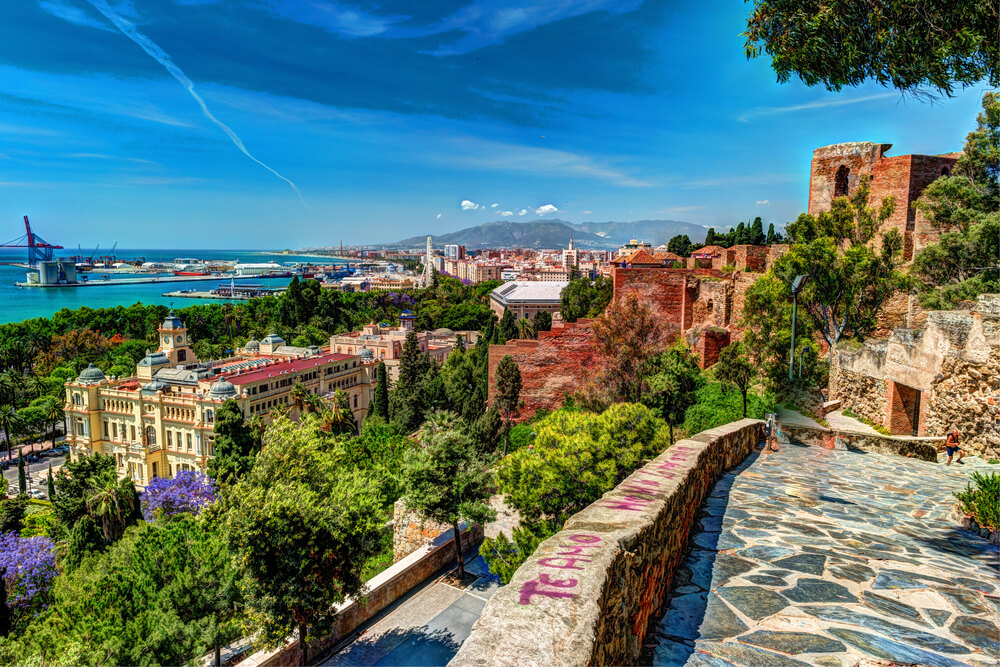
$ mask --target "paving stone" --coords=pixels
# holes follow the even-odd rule
[[[722,644],[705,642],[698,645],[698,649],[725,660],[731,665],[738,665],[746,667],[809,667],[807,663],[757,648],[733,643]]]
[[[833,565],[829,567],[829,572],[834,576],[843,579],[845,579],[859,583],[865,582],[875,576],[875,571],[867,566],[855,564],[841,564],[839,565]]]
[[[863,605],[883,614],[891,616],[896,616],[916,623],[922,625],[928,625],[923,619],[919,612],[915,607],[893,599],[879,595],[871,591],[864,591],[862,598]]]
[[[837,637],[865,651],[871,655],[884,659],[922,665],[933,665],[939,667],[965,667],[965,663],[928,651],[882,637],[844,628],[831,628],[830,632]]]
[[[760,620],[780,611],[789,605],[788,601],[781,595],[773,591],[756,586],[732,586],[718,589],[718,594],[745,615],[756,620]]]
[[[790,548],[764,545],[759,545],[738,551],[740,555],[763,561],[773,561],[793,554],[794,550]]]
[[[950,611],[937,609],[923,609],[924,614],[937,626],[941,628],[945,623],[952,615]]]
[[[989,655],[1000,658],[1000,627],[985,619],[968,616],[959,616],[952,623],[950,627],[952,633],[973,645],[980,648]]]
[[[721,551],[740,548],[746,545],[745,541],[730,532],[724,533],[699,533],[693,540],[695,544],[705,549]]]
[[[804,578],[799,580],[794,588],[784,591],[784,595],[790,600],[802,603],[837,602],[846,603],[857,602],[857,598],[846,588],[839,584],[825,580]]]
[[[774,561],[774,565],[808,574],[819,575],[823,574],[827,557],[819,554],[802,554]]]
[[[713,593],[701,593],[681,596],[672,600],[671,604],[659,626],[659,631],[668,636],[691,640],[700,638],[717,639],[732,637],[744,632],[747,628],[731,610]]]
[[[745,576],[745,579],[755,584],[766,586],[779,587],[783,587],[787,586],[787,581],[781,577],[759,574]]]
[[[902,626],[877,617],[848,610],[840,606],[817,607],[802,606],[798,608],[810,615],[829,621],[855,625],[867,628],[895,638],[904,640],[930,650],[953,654],[961,654],[969,652],[967,648],[940,636]]]
[[[846,647],[840,642],[823,636],[811,633],[766,631],[757,631],[738,638],[741,642],[776,650],[790,654],[813,653],[837,653],[845,651]]]
[[[962,612],[966,614],[988,614],[990,611],[978,594],[970,591],[958,589],[938,589],[939,593],[953,604]]]
[[[873,589],[913,589],[928,588],[929,585],[912,576],[900,573],[901,574],[885,571],[881,571],[877,576],[872,586]]]

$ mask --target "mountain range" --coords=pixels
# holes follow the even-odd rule
[[[471,249],[478,248],[547,248],[552,249],[565,247],[571,236],[577,247],[584,249],[604,249],[617,248],[632,239],[647,241],[654,245],[665,244],[675,235],[686,234],[692,242],[703,242],[707,229],[701,225],[673,220],[645,220],[630,222],[594,222],[574,223],[557,219],[520,222],[506,221],[495,221],[449,233],[431,236],[433,245],[439,247],[445,244],[459,244]],[[391,245],[405,247],[422,247],[426,240],[426,234],[405,239]]]

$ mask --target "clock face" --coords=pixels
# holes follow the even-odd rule
[[[168,336],[164,336],[163,339],[163,343],[165,344],[169,343],[169,339],[170,340]]]
[[[183,342],[183,336],[177,336],[176,338],[176,342],[179,344]]]

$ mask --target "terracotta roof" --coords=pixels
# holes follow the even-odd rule
[[[617,258],[614,263],[619,264],[652,265],[662,265],[662,260],[655,257],[642,249],[627,256]]]
[[[710,246],[705,246],[696,250],[692,251],[692,256],[703,257],[707,256],[710,257],[721,255],[725,249],[717,245],[712,245]]]
[[[285,375],[293,372],[305,370],[321,366],[330,363],[354,358],[358,355],[328,353],[317,356],[274,364],[242,373],[225,376],[228,381],[235,385],[244,385],[274,377]]]
[[[670,261],[674,261],[683,259],[682,257],[672,252],[666,251],[664,252],[660,252],[653,255],[657,260]]]

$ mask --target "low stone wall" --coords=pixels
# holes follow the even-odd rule
[[[312,659],[331,649],[370,619],[455,559],[453,532],[449,531],[440,535],[430,543],[419,548],[374,577],[367,582],[368,594],[361,600],[350,599],[337,607],[337,619],[329,635],[310,641],[308,654]],[[241,667],[274,667],[298,664],[298,642],[296,636],[288,638],[283,646],[277,649],[260,651],[240,662]],[[462,545],[466,551],[480,544],[483,538],[482,526],[474,525],[470,530],[468,526],[463,527]]]
[[[898,456],[936,462],[938,449],[943,446],[944,437],[895,437],[836,429],[831,429],[782,424],[780,428],[795,442],[806,445]]]
[[[567,522],[562,531],[542,543],[508,583],[493,596],[450,666],[459,667],[478,665],[546,665],[635,664],[650,620],[657,618],[677,567],[683,556],[687,539],[699,507],[720,475],[741,462],[763,438],[763,421],[747,419],[703,432],[679,442]]]
[[[418,549],[430,543],[440,535],[451,530],[451,526],[433,521],[407,506],[405,499],[401,498],[394,503],[392,527],[393,531],[393,562],[397,562],[404,558]]]

